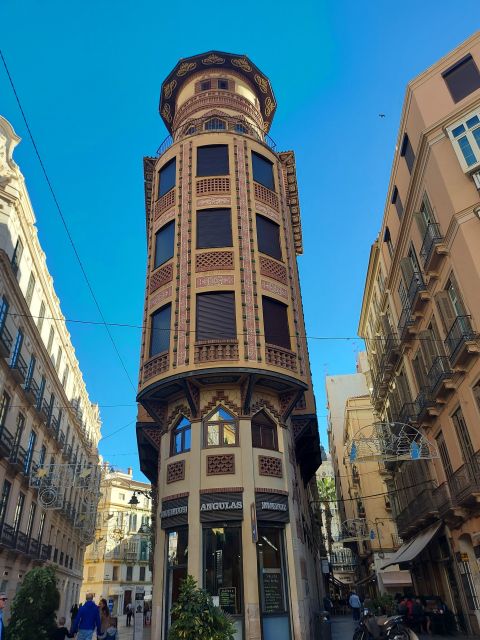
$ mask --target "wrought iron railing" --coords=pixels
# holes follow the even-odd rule
[[[28,372],[28,367],[26,362],[21,353],[18,353],[15,359],[11,364],[11,370],[17,372],[23,382],[25,380]]]
[[[412,423],[417,421],[419,410],[418,406],[416,401],[414,402],[407,402],[403,404],[400,410],[399,415],[399,421],[405,423]]]
[[[421,273],[417,271],[415,271],[410,282],[407,293],[409,302],[412,308],[414,308],[419,295],[421,292],[426,290],[426,286]]]
[[[462,316],[458,315],[448,333],[444,343],[449,357],[453,364],[462,346],[467,342],[476,340],[479,336],[474,331],[471,324],[471,317],[466,315]]]
[[[440,227],[438,223],[429,223],[425,232],[420,252],[420,256],[422,260],[424,267],[427,267],[430,261],[431,256],[435,246],[443,242],[444,239],[440,231]]]
[[[13,337],[8,329],[5,324],[4,324],[0,332],[0,346],[3,347],[4,353],[6,354],[5,357],[9,357],[13,342]]]
[[[434,514],[437,510],[436,506],[433,501],[433,495],[432,491],[433,487],[433,482],[430,482],[428,486],[417,494],[409,501],[407,505],[397,516],[397,524],[400,534],[405,531],[411,526],[416,526],[416,524],[420,522],[429,514]]]
[[[453,375],[449,360],[446,356],[438,356],[433,362],[427,375],[430,391],[433,396],[438,392],[440,384],[445,380],[451,378]]]
[[[480,492],[480,450],[475,455],[475,456],[465,463],[457,470],[454,473],[449,480],[450,489],[456,502],[462,502],[466,499],[471,497],[472,494]]]
[[[408,302],[403,306],[398,325],[399,330],[401,339],[405,338],[409,327],[410,327],[414,324],[414,320],[412,314],[411,308]]]

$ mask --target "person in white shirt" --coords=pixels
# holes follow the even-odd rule
[[[349,599],[349,604],[352,609],[353,619],[353,620],[357,621],[360,620],[360,614],[361,602],[359,597],[353,589]]]

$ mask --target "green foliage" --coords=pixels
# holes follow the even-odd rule
[[[372,599],[372,608],[376,613],[381,614],[391,615],[395,614],[396,610],[396,606],[395,601],[393,596],[389,594],[383,594],[379,595]]]
[[[7,640],[48,640],[55,627],[55,613],[60,603],[60,594],[57,587],[54,567],[38,567],[27,573],[20,588],[13,601],[11,609],[11,618],[7,630]]]
[[[211,597],[205,590],[198,588],[193,577],[189,575],[183,580],[181,584],[178,602],[173,605],[171,612],[173,623],[169,631],[168,640],[233,640],[235,629],[230,617],[219,608],[214,605]]]
[[[336,501],[337,499],[335,484],[334,478],[330,477],[323,477],[319,479],[318,478],[317,483],[318,491],[320,500],[327,503]]]

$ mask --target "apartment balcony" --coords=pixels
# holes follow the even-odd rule
[[[27,364],[24,359],[20,352],[10,366],[12,374],[17,383],[22,384],[24,383],[27,376],[28,368]]]
[[[17,444],[13,447],[8,459],[10,464],[12,465],[17,472],[24,472],[26,464],[27,456],[27,451],[21,446]]]
[[[426,285],[420,272],[414,272],[413,276],[408,287],[407,294],[408,299],[412,313],[422,308],[430,299],[430,294],[428,293]]]
[[[32,376],[26,383],[24,389],[25,395],[27,400],[33,408],[37,403],[39,392],[39,385]]]
[[[433,498],[435,505],[438,510],[440,517],[443,518],[452,510],[454,506],[449,487],[448,483],[444,482],[433,490]]]
[[[457,316],[444,342],[450,363],[452,367],[459,366],[463,366],[467,364],[469,360],[476,357],[480,352],[480,345],[479,334],[474,331],[471,324],[471,320],[470,316]]]
[[[0,332],[0,357],[9,358],[13,342],[13,338],[11,334],[7,328],[5,324],[4,324]]]
[[[451,368],[449,360],[446,356],[438,356],[433,362],[427,376],[431,396],[433,399],[440,400],[444,399],[455,387],[455,386],[452,380],[454,373]]]
[[[14,444],[14,436],[8,429],[5,425],[0,425],[0,455],[3,457],[9,458]]]
[[[420,252],[420,256],[425,272],[433,272],[437,271],[442,261],[448,253],[448,250],[444,242],[438,223],[430,223],[427,227]]]
[[[411,341],[416,334],[414,327],[416,321],[413,315],[412,310],[409,304],[405,304],[403,308],[400,317],[398,325],[400,340],[403,343],[407,343]]]
[[[477,505],[480,501],[480,451],[477,451],[474,457],[471,461],[465,463],[453,474],[449,480],[450,489],[456,505],[461,506]]]
[[[420,424],[428,422],[438,415],[435,399],[433,398],[429,387],[422,387],[420,390],[415,402],[418,408],[417,421]]]
[[[44,399],[39,400],[37,406],[37,410],[43,422],[49,427],[51,415],[51,411],[49,403]]]
[[[398,362],[400,355],[400,342],[397,333],[393,333],[386,336],[384,346],[384,351],[381,362],[383,362],[386,367],[390,365],[394,368]]]
[[[398,419],[399,417],[399,422],[406,424],[416,424],[418,419],[419,409],[416,401],[414,402],[407,402],[403,404],[399,412]]]
[[[408,537],[408,533],[416,530],[422,527],[432,519],[438,516],[438,510],[433,499],[433,482],[412,498],[408,504],[398,515],[396,519],[399,535],[402,537]]]
[[[0,546],[10,549],[29,556],[33,558],[37,558],[41,559],[41,546],[38,540],[30,537],[25,533],[4,522],[0,528]]]

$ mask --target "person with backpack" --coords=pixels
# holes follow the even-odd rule
[[[77,634],[77,640],[92,640],[93,633],[96,629],[97,636],[101,636],[101,623],[99,610],[93,599],[93,593],[86,593],[86,603],[80,607],[72,626],[71,633]]]

